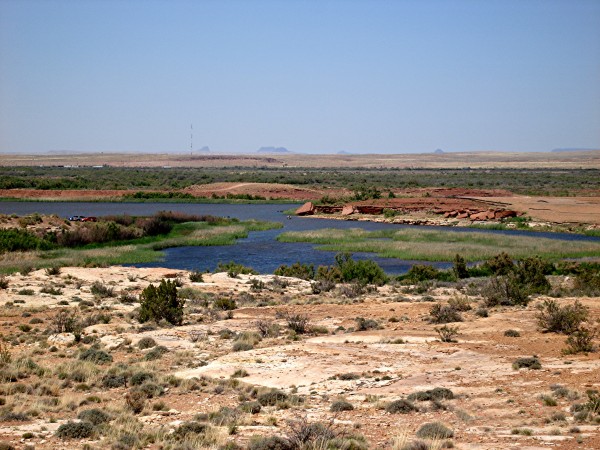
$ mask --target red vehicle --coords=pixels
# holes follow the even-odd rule
[[[85,217],[80,220],[83,222],[97,222],[97,218],[93,216],[88,216],[90,217]]]

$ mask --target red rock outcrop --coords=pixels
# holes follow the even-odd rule
[[[295,214],[299,216],[309,215],[313,215],[315,211],[315,207],[313,203],[311,202],[306,202],[305,204],[300,207],[296,210]]]

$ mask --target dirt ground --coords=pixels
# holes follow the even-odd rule
[[[278,154],[190,154],[165,153],[161,154],[129,153],[47,154],[40,155],[18,154],[0,154],[0,165],[9,166],[49,165],[60,166],[108,165],[126,167],[291,167],[323,168],[346,167],[383,168],[493,168],[499,167],[510,168],[600,168],[600,150],[575,152],[495,152],[491,151],[471,152],[456,152],[439,154],[429,153],[383,154],[304,154],[300,153]]]
[[[597,353],[564,355],[565,335],[541,332],[537,327],[537,307],[546,297],[537,297],[526,307],[490,307],[486,318],[476,314],[482,299],[465,283],[460,286],[438,286],[419,293],[410,286],[387,285],[353,298],[346,297],[340,287],[329,292],[313,295],[310,283],[301,279],[245,275],[232,278],[225,273],[205,274],[203,282],[189,282],[189,272],[166,269],[139,269],[128,267],[92,268],[63,267],[58,275],[50,275],[43,270],[6,276],[8,286],[0,291],[0,330],[14,361],[26,356],[49,371],[72,360],[89,345],[73,343],[73,334],[52,332],[57,312],[72,309],[81,317],[101,313],[110,314],[109,322],[90,325],[82,331],[112,355],[115,364],[137,365],[188,381],[205,380],[206,386],[194,391],[174,384],[153,401],[167,404],[162,410],[147,407],[134,417],[143,429],[173,430],[199,413],[209,413],[225,406],[235,409],[246,394],[245,386],[271,387],[301,397],[304,401],[283,406],[264,406],[259,413],[239,415],[235,434],[223,433],[222,440],[245,445],[252,435],[286,435],[288,419],[329,422],[335,430],[362,434],[372,449],[393,448],[393,440],[413,439],[417,429],[426,422],[440,421],[453,430],[452,446],[458,449],[600,449],[600,426],[597,421],[577,421],[571,405],[584,402],[586,389],[600,389],[600,360]],[[120,418],[126,408],[124,400],[128,387],[106,388],[94,382],[64,383],[54,375],[29,375],[14,383],[1,384],[4,405],[26,400],[19,410],[30,412],[27,420],[0,423],[0,440],[12,442],[17,449],[33,444],[36,449],[79,448],[109,448],[109,438],[63,441],[53,435],[57,428],[91,405],[87,399],[94,398],[94,405]],[[233,298],[238,306],[230,315],[205,309],[198,300],[188,300],[184,324],[177,327],[142,327],[131,313],[139,304],[120,301],[122,294],[138,295],[149,283],[156,283],[165,277],[180,280],[181,289],[194,289],[197,298]],[[466,298],[472,309],[463,311],[456,342],[441,343],[435,325],[428,321],[431,305],[459,296]],[[385,411],[387,402],[438,387],[450,389],[455,397],[438,402],[416,401],[417,410],[403,415]],[[279,331],[243,351],[232,351],[232,335],[256,330],[258,320],[275,324]],[[136,343],[148,336],[169,351],[155,363],[141,363],[150,350],[139,350]],[[311,332],[293,335],[286,330],[286,317],[297,314],[308,317]],[[538,355],[542,366],[540,370],[513,369],[512,364],[517,358]],[[579,301],[589,308],[592,322],[600,319],[600,298],[580,297]],[[112,296],[101,298],[91,292],[94,281],[114,289]],[[331,404],[341,397],[353,405],[352,411],[330,412]],[[357,316],[375,321],[378,327],[357,332]],[[555,276],[553,286],[568,285],[571,280]],[[565,296],[556,300],[562,305],[574,303],[575,297]],[[41,293],[48,286],[57,287],[61,293]],[[510,329],[518,331],[519,337],[508,337],[503,333]],[[16,384],[22,385],[27,394],[17,394]],[[236,371],[245,370],[243,378],[232,378]]]

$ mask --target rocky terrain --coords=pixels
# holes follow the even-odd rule
[[[305,448],[319,448],[317,438],[338,436],[339,448],[407,449],[414,448],[505,449],[600,448],[600,407],[592,412],[587,391],[600,389],[600,361],[597,353],[566,354],[565,335],[540,329],[538,306],[550,297],[534,296],[527,306],[487,306],[479,288],[486,279],[466,279],[456,283],[393,283],[365,289],[343,284],[318,293],[310,282],[298,278],[218,273],[201,275],[163,269],[65,267],[4,276],[0,292],[2,345],[0,349],[0,438],[5,448],[67,449],[82,448],[282,448],[257,437],[280,436],[291,442],[303,435]],[[186,299],[182,325],[138,321],[139,295],[150,283],[157,285],[163,279],[177,281],[179,296]],[[599,298],[574,294],[571,277],[551,277],[555,301],[562,307],[578,301],[588,310],[591,325],[600,319]],[[431,319],[437,303],[460,310],[460,321],[443,326],[456,328],[450,342],[442,342],[441,323]],[[436,433],[422,431],[423,425],[432,423]]]

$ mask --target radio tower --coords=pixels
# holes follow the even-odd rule
[[[190,124],[190,155],[192,155],[193,151],[193,124]]]

